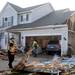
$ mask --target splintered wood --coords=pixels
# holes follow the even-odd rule
[[[32,53],[32,49],[30,48],[28,52],[22,57],[20,61],[14,68],[16,70],[23,70],[24,68],[32,66],[33,65],[29,64],[28,63],[29,58]]]
[[[0,51],[0,59],[5,60],[7,60],[7,54],[2,51]]]

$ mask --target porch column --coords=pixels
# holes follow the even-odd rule
[[[26,45],[26,37],[25,36],[21,36],[21,43],[24,48]]]
[[[67,53],[68,47],[68,37],[67,36],[63,34],[61,38],[61,56],[64,55],[68,54]]]

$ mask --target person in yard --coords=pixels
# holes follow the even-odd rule
[[[36,57],[38,53],[38,50],[37,50],[39,47],[38,43],[35,39],[32,44],[32,50],[33,48],[32,53],[32,55]]]
[[[8,55],[9,63],[8,64],[9,68],[13,68],[12,63],[14,61],[14,57],[16,53],[17,48],[15,43],[12,41],[10,42],[9,43]]]

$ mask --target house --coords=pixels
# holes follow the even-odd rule
[[[37,40],[39,44],[40,47],[44,47],[48,45],[49,40],[58,40],[60,45],[61,45],[61,55],[66,54],[68,49],[68,30],[67,19],[69,19],[69,18],[73,12],[68,9],[58,10],[54,10],[54,8],[50,5],[52,4],[48,3],[43,4],[30,7],[26,8],[22,8],[13,4],[12,4],[8,2],[3,9],[0,14],[0,45],[1,49],[7,49],[7,45],[8,45],[9,38],[13,37],[15,38],[18,45],[26,46],[26,44],[32,45],[31,44],[33,40]]]
[[[73,49],[73,54],[75,54],[75,13],[73,13],[70,17],[67,22],[68,24],[69,36],[68,34],[69,40],[69,45],[70,43]]]

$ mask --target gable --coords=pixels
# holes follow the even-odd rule
[[[4,7],[0,14],[0,16],[9,16],[11,13],[12,15],[17,13],[15,9],[8,3],[4,6]]]

